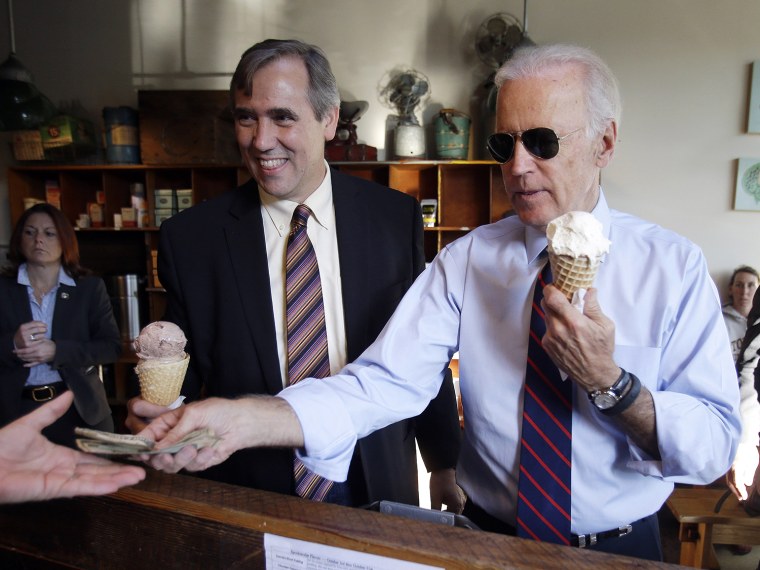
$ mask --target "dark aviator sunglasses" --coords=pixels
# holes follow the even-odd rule
[[[491,134],[487,139],[487,147],[494,160],[502,164],[509,162],[513,157],[517,139],[521,140],[524,147],[530,154],[539,159],[550,159],[555,157],[559,152],[561,141],[582,129],[576,129],[560,138],[551,128],[540,127],[526,130],[521,132],[511,133],[502,132]]]

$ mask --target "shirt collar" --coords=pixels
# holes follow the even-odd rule
[[[528,263],[532,263],[544,250],[548,244],[545,231],[531,226],[526,226],[525,235],[525,244]],[[600,186],[598,200],[591,213],[602,223],[604,236],[609,240],[611,221],[611,217],[607,202],[601,187]]]
[[[31,283],[29,279],[27,267],[27,263],[22,263],[18,269],[17,283],[23,285],[31,287]],[[72,277],[67,274],[62,266],[60,266],[57,286],[61,285],[61,284],[69,286],[76,286],[76,283]]]
[[[313,219],[325,229],[329,229],[330,220],[334,218],[332,211],[332,196],[331,173],[328,163],[325,161],[326,174],[323,180],[316,190],[310,194],[304,202],[311,210]],[[279,199],[267,193],[259,187],[260,200],[276,230],[281,237],[289,233],[292,217],[298,203],[294,201]]]

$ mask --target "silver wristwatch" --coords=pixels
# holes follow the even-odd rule
[[[609,410],[617,405],[623,397],[631,381],[631,376],[625,370],[621,369],[622,371],[620,376],[612,386],[603,390],[594,390],[588,394],[591,402],[596,408],[603,412]]]

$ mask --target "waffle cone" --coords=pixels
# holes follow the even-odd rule
[[[149,361],[141,359],[135,369],[138,376],[142,399],[157,405],[168,406],[179,397],[182,386],[189,362],[189,355],[185,354],[182,360],[174,362],[161,362]]]
[[[572,302],[574,293],[582,288],[587,289],[591,287],[599,267],[601,258],[596,258],[592,259],[586,256],[573,257],[568,255],[558,255],[552,252],[550,247],[549,252],[549,260],[551,265],[553,280],[552,284],[565,294],[568,300]]]

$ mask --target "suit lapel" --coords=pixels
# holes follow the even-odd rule
[[[269,393],[276,394],[283,388],[277,350],[266,249],[258,191],[255,183],[251,180],[238,193],[238,199],[231,205],[229,220],[225,227],[225,235],[234,281],[243,309],[243,313],[260,362]]]
[[[51,335],[53,339],[66,337],[65,328],[68,324],[72,322],[75,316],[75,309],[78,305],[76,298],[78,288],[61,284],[56,292],[56,300],[53,319],[53,329]],[[79,309],[81,312],[81,305]]]
[[[28,322],[32,320],[32,316],[27,287],[14,282],[9,288],[14,313],[16,317],[16,322],[20,324]]]
[[[333,186],[333,199],[336,218],[336,227],[347,343],[347,354],[349,362],[354,360],[371,339],[367,339],[368,323],[360,317],[364,312],[360,309],[365,301],[362,293],[367,290],[367,285],[370,273],[370,260],[367,252],[371,251],[367,226],[365,222],[367,218],[367,206],[360,196],[360,192],[348,177],[333,170],[331,174]]]

